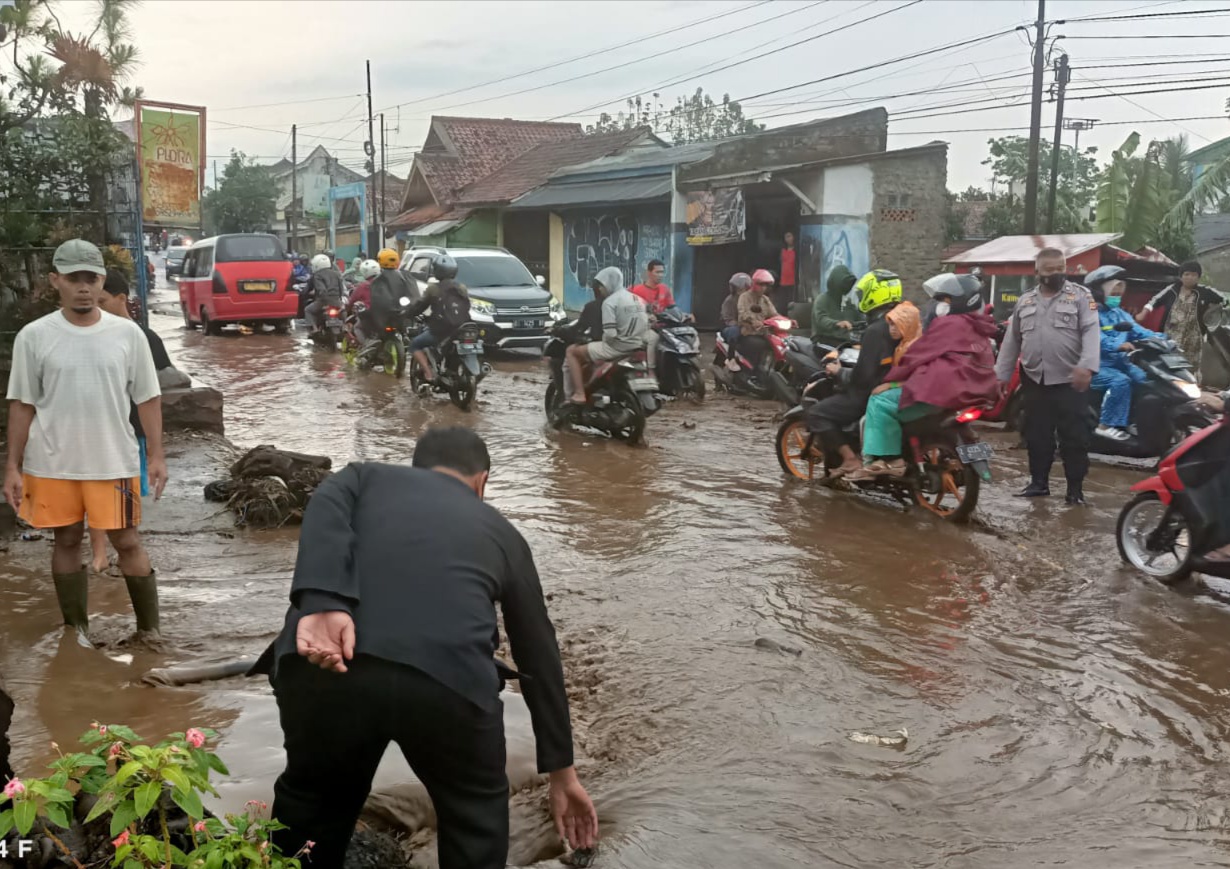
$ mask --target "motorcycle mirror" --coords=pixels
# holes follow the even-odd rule
[[[407,307],[411,304],[411,300],[407,297],[404,296],[399,299],[399,304],[403,307]]]
[[[544,287],[546,283],[546,277],[540,275],[535,276],[535,281],[539,287]]]

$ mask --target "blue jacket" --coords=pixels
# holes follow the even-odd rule
[[[1105,305],[1099,305],[1098,309],[1101,333],[1101,360],[1108,365],[1127,361],[1126,354],[1118,349],[1122,344],[1165,336],[1161,334],[1141,327],[1129,313],[1119,308],[1111,308]],[[1133,327],[1131,331],[1118,331],[1113,327],[1120,323],[1130,323]]]

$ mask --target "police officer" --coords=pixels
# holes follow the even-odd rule
[[[1064,252],[1044,247],[1035,258],[1039,284],[1021,296],[1011,318],[996,365],[996,375],[1004,391],[1019,360],[1022,367],[1021,383],[1024,395],[1024,435],[1028,449],[1031,481],[1019,496],[1032,497],[1049,496],[1049,473],[1054,460],[1056,432],[1067,478],[1067,504],[1085,504],[1082,487],[1088,468],[1088,445],[1090,434],[1090,414],[1086,393],[1100,362],[1100,332],[1097,305],[1086,287],[1067,281]]]

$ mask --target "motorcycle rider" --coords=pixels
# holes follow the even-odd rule
[[[614,362],[646,348],[653,334],[644,302],[625,287],[621,270],[615,267],[607,267],[598,272],[594,280],[594,291],[605,294],[601,303],[603,340],[569,346],[565,359],[572,385],[569,403],[584,405],[587,401],[585,390],[585,366],[591,362]]]
[[[293,268],[292,279],[292,283],[305,283],[311,278],[311,271],[309,263],[309,257],[305,254],[300,254],[297,259]]]
[[[427,349],[452,335],[462,325],[469,320],[470,303],[467,288],[455,280],[459,268],[454,258],[445,253],[433,259],[430,276],[436,279],[428,284],[428,288],[422,298],[411,305],[407,312],[409,318],[417,317],[430,306],[432,312],[426,329],[411,341],[409,348],[423,373],[424,380],[430,383],[434,378],[434,372]]]
[[[414,302],[418,301],[421,295],[416,282],[399,269],[400,258],[396,251],[390,248],[384,248],[377,254],[376,261],[379,267],[379,274],[370,282],[371,302],[369,309],[371,316],[371,325],[375,334],[380,334],[388,323],[391,316],[401,308],[400,299],[404,297]]]
[[[842,458],[841,466],[828,471],[829,477],[839,477],[861,470],[862,464],[850,445],[843,429],[862,418],[872,390],[879,386],[893,363],[894,353],[901,339],[894,338],[887,315],[902,299],[901,281],[895,273],[885,270],[875,270],[864,275],[855,285],[860,293],[859,309],[869,322],[862,338],[858,361],[853,368],[845,369],[836,360],[827,364],[826,369],[830,376],[838,377],[841,391],[810,406],[805,414],[809,431],[819,439],[826,452],[837,452]]]
[[[753,370],[758,370],[765,353],[768,352],[768,341],[764,336],[769,329],[763,324],[765,320],[779,316],[769,295],[775,283],[775,278],[768,270],[759,269],[752,276],[752,288],[740,296],[737,304],[738,322],[740,329],[739,347],[741,352],[753,366]],[[732,359],[727,361],[736,371],[739,364]]]
[[[365,342],[370,339],[379,336],[372,312],[371,288],[372,282],[380,273],[380,265],[374,260],[367,259],[361,262],[357,270],[358,274],[361,279],[349,296],[348,305],[349,312],[353,313],[355,306],[361,303],[368,309],[358,316],[356,327],[356,337]]]
[[[723,300],[720,316],[723,326],[721,333],[733,355],[740,333],[738,307],[739,298],[752,286],[752,279],[750,275],[741,272],[735,274],[730,278],[728,296]]]
[[[314,331],[319,331],[324,328],[324,316],[326,308],[331,305],[340,307],[345,293],[341,275],[325,254],[319,254],[311,259],[312,274],[308,284],[308,291],[313,295],[313,301],[305,308],[305,316],[314,327]]]
[[[935,277],[934,318],[930,328],[903,353],[880,385],[873,390],[866,409],[863,440],[865,467],[846,476],[851,481],[871,479],[879,476],[902,477],[907,469],[901,454],[902,436],[901,423],[915,420],[941,409],[956,410],[973,405],[991,404],[999,390],[994,372],[994,354],[990,340],[997,330],[994,318],[983,309],[981,287],[977,276],[946,274]],[[903,303],[888,314],[890,319],[910,303]]]
[[[846,266],[838,264],[830,271],[826,284],[826,291],[817,295],[812,307],[812,339],[814,343],[835,347],[849,341],[851,331],[857,326],[862,326],[865,320],[857,307],[848,297],[858,278]]]
[[[1147,376],[1139,367],[1130,362],[1128,355],[1135,348],[1131,342],[1164,336],[1140,326],[1131,315],[1119,307],[1126,285],[1122,277],[1127,272],[1123,267],[1107,265],[1098,268],[1088,274],[1084,281],[1097,303],[1101,333],[1100,368],[1090,383],[1092,390],[1105,391],[1101,411],[1100,422],[1095,431],[1097,435],[1119,441],[1130,439],[1127,427],[1129,423],[1133,384],[1144,382]],[[1131,331],[1120,331],[1115,328],[1120,323],[1131,324]]]
[[[343,280],[347,282],[352,282],[356,283],[360,281],[359,269],[364,260],[357,255],[352,261],[350,267],[343,272]]]

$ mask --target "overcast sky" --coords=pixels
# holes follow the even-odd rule
[[[268,163],[290,154],[290,125],[299,124],[299,155],[322,143],[345,164],[361,170],[367,129],[364,60],[372,60],[373,111],[387,113],[390,170],[403,177],[433,114],[592,122],[603,109],[615,113],[630,94],[659,92],[664,105],[700,86],[713,95],[744,99],[745,113],[773,127],[885,105],[890,114],[890,148],[949,141],[949,187],[987,186],[986,139],[1027,131],[1030,50],[1024,33],[1005,32],[1036,17],[1037,3],[1021,0],[626,0],[622,2],[403,2],[236,0],[147,0],[130,17],[142,61],[130,83],[144,87],[148,98],[208,107],[208,157],[223,162],[233,147]],[[1230,8],[1224,0],[1169,2],[1050,0],[1047,19],[1069,19],[1051,30],[1074,69],[1065,115],[1099,121],[1080,141],[1098,146],[1102,160],[1134,129],[1146,140],[1187,132],[1193,150],[1230,134],[1226,111],[1230,80],[1230,14],[1076,23],[1076,17],[1159,14]],[[60,0],[61,19],[72,30],[81,29],[95,9],[89,0]],[[852,74],[853,70],[968,40],[971,45]],[[1055,106],[1045,105],[1044,135],[1050,137]],[[1140,90],[1200,88],[1145,95]],[[1208,118],[1165,123],[1160,119]]]

